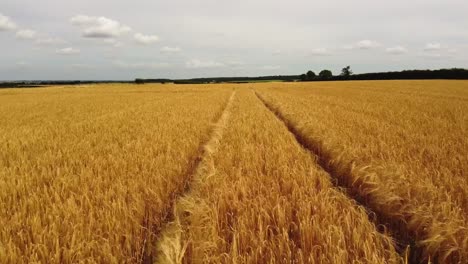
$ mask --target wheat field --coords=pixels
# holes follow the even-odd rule
[[[117,84],[11,89],[0,89],[0,263],[468,263],[468,81],[355,81],[349,82],[218,84],[195,85]]]

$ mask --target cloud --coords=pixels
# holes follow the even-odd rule
[[[42,37],[44,38],[39,38],[34,42],[38,45],[52,46],[53,45],[59,45],[67,43],[66,41],[60,38],[54,37]]]
[[[355,46],[356,48],[361,49],[371,49],[376,48],[380,46],[381,46],[380,43],[377,42],[372,40],[362,40],[358,42],[357,42]]]
[[[197,59],[193,59],[191,60],[186,62],[186,67],[189,68],[213,68],[226,66],[222,63],[213,61],[201,61]]]
[[[139,63],[141,62],[135,63],[129,63],[121,61],[115,61],[113,64],[119,68],[126,69],[156,69],[167,68],[171,66],[169,63],[161,62],[156,62],[158,63],[153,62],[147,63],[148,62]]]
[[[116,59],[127,62],[129,68],[154,67],[159,62],[170,62],[172,67],[160,71],[172,78],[183,78],[218,75],[253,76],[271,72],[260,67],[275,68],[279,65],[278,74],[305,72],[309,68],[326,68],[336,72],[349,63],[358,72],[386,71],[409,68],[467,67],[468,55],[468,24],[468,18],[463,11],[468,8],[468,1],[453,0],[441,1],[426,1],[424,5],[402,0],[381,2],[371,1],[342,2],[338,9],[336,1],[325,1],[318,3],[296,0],[294,5],[283,1],[246,1],[247,6],[231,2],[220,5],[213,5],[209,8],[193,1],[184,5],[188,8],[180,8],[180,1],[150,1],[144,5],[124,5],[122,1],[98,2],[90,6],[89,1],[56,1],[52,0],[36,1],[13,1],[0,4],[0,29],[6,30],[5,24],[16,24],[16,28],[0,32],[4,52],[7,56],[0,56],[0,79],[31,78],[82,78],[123,79],[134,78],[134,71],[117,68],[113,63]],[[104,34],[105,38],[84,38],[85,30],[100,28],[104,24],[118,24],[117,28],[128,26],[134,29],[125,34],[119,29],[116,33]],[[7,71],[8,65],[13,65],[22,60],[33,62],[34,69],[29,76]],[[139,46],[133,36],[137,33],[159,36],[159,42],[146,46]],[[72,63],[96,65],[96,72],[92,76],[69,70]],[[16,39],[14,34],[23,29],[37,30],[37,35],[33,40],[21,41]],[[68,47],[82,50],[78,55],[56,55],[56,50]],[[440,43],[440,50],[428,51],[424,50],[427,43]],[[409,52],[397,56],[399,44]],[[164,46],[181,48],[180,52],[165,50]],[[264,12],[257,11],[268,2],[269,8]],[[236,66],[235,60],[244,61],[246,65]],[[456,48],[459,52],[451,54],[449,48]],[[439,62],[428,58],[442,56]],[[329,51],[332,56],[319,56]],[[232,12],[242,14],[238,16],[231,16]],[[406,4],[404,9],[394,8]],[[368,15],[368,9],[372,9],[372,16]],[[310,10],[315,10],[314,15],[310,16]],[[435,53],[429,56],[422,53]],[[109,19],[115,23],[106,23]],[[330,16],[331,9],[335,15]]]
[[[386,49],[386,51],[388,54],[399,55],[405,54],[409,52],[408,51],[405,47],[401,46],[394,46],[396,47],[391,47]]]
[[[367,50],[376,48],[382,46],[379,42],[372,40],[371,40],[365,39],[367,40],[362,40],[350,45],[346,45],[342,46],[341,50],[351,50],[358,49]]]
[[[430,59],[441,59],[445,57],[443,55],[439,53],[435,53],[431,52],[430,53],[426,52],[427,53],[422,53],[418,55],[421,57],[422,57]]]
[[[78,26],[83,28],[82,36],[88,38],[113,38],[118,37],[122,35],[131,31],[131,28],[117,21],[104,17],[97,17],[82,15],[78,15],[71,18],[70,21],[72,25]]]
[[[37,33],[37,32],[27,29],[23,29],[25,30],[19,30],[16,34],[16,38],[21,39],[34,39],[36,37]]]
[[[72,47],[68,47],[66,48],[56,50],[57,55],[58,54],[65,55],[70,55],[79,54],[81,50],[73,48]]]
[[[264,65],[266,66],[262,66],[261,69],[266,70],[277,70],[281,68],[280,66],[272,65]]]
[[[135,39],[137,43],[145,45],[147,45],[155,43],[159,41],[159,37],[156,35],[145,35],[140,33],[136,33],[134,36],[134,40]]]
[[[425,51],[436,51],[441,49],[441,44],[439,43],[427,43],[425,47],[424,48]]]
[[[425,45],[422,52],[418,56],[423,57],[429,59],[445,59],[452,58],[456,55],[457,51],[456,49],[441,45],[440,43],[434,42],[430,42]]]
[[[16,28],[16,24],[8,17],[0,13],[0,31],[4,31],[11,30]]]
[[[332,55],[331,52],[324,48],[316,48],[318,49],[313,49],[310,54],[314,56],[328,56]]]
[[[178,47],[170,47],[166,46],[160,49],[162,50],[159,50],[163,53],[177,53],[181,51],[182,50]]]

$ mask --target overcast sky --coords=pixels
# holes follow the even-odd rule
[[[323,69],[330,69],[337,75],[342,67],[350,64],[355,73],[409,69],[431,69],[451,67],[468,68],[468,0],[356,0],[352,1],[338,0],[317,1],[305,0],[173,0],[169,1],[145,0],[0,0],[0,80],[45,79],[131,79],[138,77],[151,78],[177,78],[219,76],[247,76],[303,73],[309,69],[318,72]]]

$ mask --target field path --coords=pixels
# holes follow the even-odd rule
[[[212,158],[212,154],[216,151],[220,141],[222,138],[224,130],[229,121],[232,106],[236,93],[235,89],[231,94],[220,116],[214,125],[212,126],[209,139],[205,143],[200,146],[199,154],[193,167],[189,170],[187,180],[185,183],[184,193],[178,194],[178,197],[183,196],[189,192],[191,181],[203,175],[209,175],[213,173],[214,169]],[[168,263],[167,260],[172,259],[177,259],[181,260],[185,251],[185,246],[180,244],[181,234],[180,222],[175,213],[179,202],[178,198],[173,205],[174,214],[168,216],[166,224],[161,231],[156,239],[150,242],[150,250],[144,254],[145,256],[143,263],[153,263],[155,256],[158,256],[156,260],[157,262]]]
[[[315,156],[300,145],[284,124],[261,102],[252,89],[243,86],[237,90],[237,95],[232,103],[232,97],[222,116],[215,126],[211,139],[204,145],[200,160],[191,179],[191,187],[175,202],[172,222],[166,224],[152,245],[152,254],[144,263],[309,263],[313,260],[324,263],[346,263],[355,262],[382,263],[399,263],[404,262],[394,249],[393,239],[377,229],[369,219],[365,209],[332,185],[329,175],[315,161]]]
[[[178,195],[184,192],[189,173],[200,153],[200,145],[209,140],[211,125],[219,119],[233,90],[229,88],[215,90],[210,87],[200,87],[195,90],[189,86],[168,87],[99,85],[91,88],[31,89],[0,91],[0,95],[9,92],[7,96],[0,96],[0,174],[0,257],[0,263],[75,263],[88,260],[100,263],[142,263],[149,239],[159,232],[172,212],[172,206]]]
[[[380,189],[378,193],[373,191],[377,188],[373,182],[367,181],[363,178],[350,181],[351,177],[349,176],[351,168],[349,170],[341,168],[339,163],[335,163],[333,154],[324,147],[319,141],[313,141],[305,137],[297,127],[291,122],[277,109],[268,102],[257,92],[255,92],[256,95],[263,104],[267,108],[283,123],[303,148],[309,151],[318,158],[317,162],[320,167],[328,173],[332,179],[332,182],[339,188],[343,188],[347,193],[349,198],[354,200],[360,205],[364,207],[368,212],[370,220],[376,224],[376,226],[381,227],[384,233],[388,227],[398,247],[398,251],[406,258],[416,261],[420,256],[411,255],[415,253],[415,240],[409,236],[400,236],[402,229],[406,235],[410,233],[402,219],[395,219],[398,221],[391,224],[388,223],[388,217],[382,215],[372,202],[379,198],[375,196],[381,196],[390,197],[390,194],[384,193]],[[411,256],[404,256],[408,253]]]
[[[349,197],[366,208],[371,219],[382,231],[387,232],[396,240],[399,253],[410,263],[421,263],[435,259],[446,261],[451,258],[456,264],[466,257],[466,253],[463,248],[466,248],[466,229],[455,220],[456,226],[451,233],[438,231],[440,235],[432,239],[428,239],[429,227],[426,228],[429,224],[421,220],[421,212],[416,212],[408,201],[388,188],[383,187],[375,178],[382,176],[367,166],[359,166],[360,164],[337,150],[335,145],[325,143],[322,135],[311,132],[314,125],[305,121],[299,122],[290,116],[288,112],[279,104],[270,98],[266,98],[260,93],[256,92],[257,96],[270,111],[275,114],[278,119],[282,121],[302,146],[318,157],[318,163],[333,179],[336,186],[344,189]],[[444,236],[450,237],[447,240]]]
[[[187,264],[210,263],[383,263],[468,263],[468,100],[468,81],[391,81],[186,85],[168,84],[126,85],[106,84],[83,87],[70,86],[41,89],[9,89],[0,91],[0,237],[0,263],[74,263],[86,261],[101,263],[168,263]]]

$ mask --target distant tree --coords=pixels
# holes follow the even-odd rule
[[[307,80],[313,80],[316,76],[316,74],[312,71],[309,70],[306,74],[307,78]]]
[[[341,76],[348,77],[352,75],[353,73],[350,66],[346,66],[346,67],[342,69]]]
[[[319,78],[322,80],[327,80],[332,78],[333,76],[332,72],[329,70],[322,70],[319,74]]]
[[[301,82],[302,81],[306,81],[307,79],[307,75],[305,74],[301,74],[300,77]]]
[[[138,84],[143,84],[146,82],[142,79],[138,78],[136,80],[135,78],[135,83]]]

